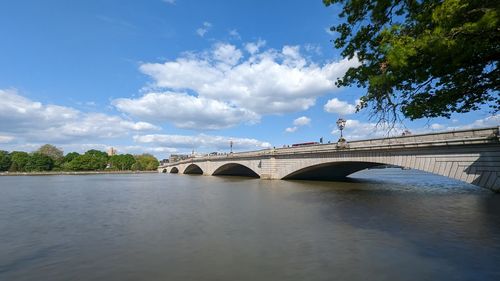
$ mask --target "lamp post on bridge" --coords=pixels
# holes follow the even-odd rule
[[[231,155],[233,152],[233,149],[232,151],[233,147],[233,142],[234,141],[230,140],[230,151]]]
[[[339,129],[341,134],[340,138],[338,142],[345,142],[345,139],[343,137],[343,129],[345,128],[346,124],[346,120],[342,118],[339,118],[336,123],[338,128]]]

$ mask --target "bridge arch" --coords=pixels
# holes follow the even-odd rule
[[[179,173],[179,169],[176,167],[172,167],[170,171],[170,173],[174,173],[175,174]]]
[[[189,164],[184,170],[183,174],[193,174],[202,175],[203,173],[203,171],[198,165],[194,164]]]
[[[247,177],[260,178],[259,173],[258,175],[255,171],[248,167],[244,165],[236,163],[228,163],[221,166],[215,170],[212,174],[212,175],[217,176],[217,175],[222,176],[240,176]]]
[[[290,179],[301,180],[332,180],[344,178],[356,172],[369,168],[390,164],[392,163],[361,162],[359,161],[335,161],[333,162],[329,162],[312,165],[300,168],[288,174],[282,178],[286,180]]]
[[[165,168],[166,169],[162,169],[162,173],[167,173],[167,169]]]

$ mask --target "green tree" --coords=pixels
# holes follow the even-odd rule
[[[159,164],[158,160],[152,155],[150,154],[143,154],[141,155],[135,155],[135,161],[136,161],[132,167],[132,169],[137,170],[154,170],[158,168]]]
[[[104,170],[106,167],[108,163],[109,158],[107,154],[107,153],[101,151],[95,150],[90,150],[86,152],[85,152],[84,156],[88,159],[89,166],[91,170]]]
[[[14,172],[21,172],[25,171],[25,167],[30,159],[30,155],[28,153],[21,151],[14,151],[10,153],[12,163],[9,169],[9,171]]]
[[[69,153],[64,156],[64,160],[63,160],[65,163],[70,162],[75,158],[79,156],[80,154],[76,152],[71,152]]]
[[[136,161],[133,155],[129,154],[125,154],[124,156],[123,154],[123,161],[122,159],[123,166],[123,170],[131,170],[132,166]]]
[[[140,162],[136,161],[131,167],[131,170],[138,171],[144,170],[144,169]]]
[[[63,164],[63,168],[66,170],[79,171],[91,170],[88,165],[87,162],[88,159],[83,155],[79,155],[70,161],[70,162]]]
[[[55,161],[59,160],[63,158],[63,151],[53,145],[49,144],[44,144],[46,145],[41,146],[36,152],[50,157],[51,158]]]
[[[50,157],[46,155],[41,153],[36,152],[32,154],[31,154],[26,164],[25,169],[26,171],[30,172],[49,171],[53,168],[54,164],[54,160]]]
[[[0,171],[6,171],[10,168],[11,164],[11,157],[7,151],[0,150]]]
[[[344,20],[330,29],[338,34],[334,41],[334,47],[342,49],[343,57],[352,58],[356,56],[360,62],[360,66],[349,69],[344,76],[337,81],[337,86],[351,86],[366,87],[367,91],[361,99],[361,104],[358,109],[367,107],[378,117],[379,121],[395,121],[400,112],[406,117],[413,119],[442,116],[449,118],[453,112],[461,113],[479,109],[481,105],[488,104],[493,113],[500,109],[500,72],[499,68],[500,52],[500,0],[431,0],[411,1],[389,0],[323,0],[325,5],[341,5],[339,17]]]
[[[77,156],[67,165],[65,165],[65,168],[76,171],[89,171],[104,170],[108,163],[108,155],[104,152],[96,150],[88,150],[85,154]]]
[[[71,152],[67,154],[63,157],[63,158],[62,162],[60,166],[62,170],[72,170],[71,167],[70,162],[77,157],[81,155],[80,154],[76,152]]]
[[[132,166],[135,162],[135,159],[133,155],[129,154],[122,154],[118,155],[115,155],[111,156],[109,161],[112,169],[121,170],[130,170]]]

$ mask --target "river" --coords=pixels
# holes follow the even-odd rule
[[[42,280],[120,280],[403,280],[500,280],[500,195],[474,186],[413,170],[383,169],[359,172],[349,180],[341,182],[273,181],[232,177],[211,177],[167,174],[0,177],[0,281]]]

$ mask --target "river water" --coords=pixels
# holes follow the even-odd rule
[[[276,181],[230,177],[212,177],[165,174],[65,176],[0,177],[0,280],[107,280],[360,280],[500,280],[500,196],[474,186],[412,170],[385,169],[364,171],[354,175],[352,180],[341,182]]]

